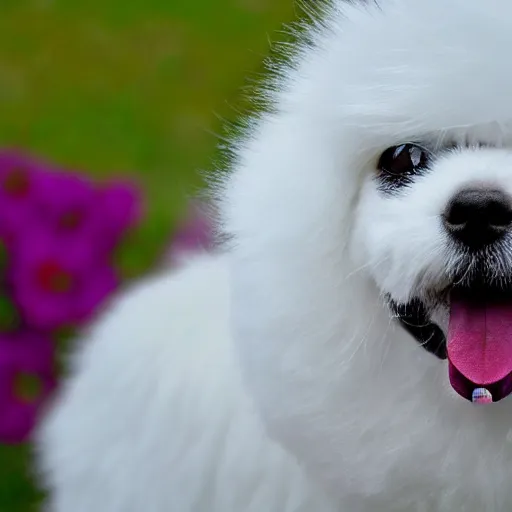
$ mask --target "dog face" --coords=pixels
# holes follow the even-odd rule
[[[459,141],[454,137],[444,143],[434,139],[399,144],[386,149],[379,157],[372,172],[366,177],[355,218],[354,245],[356,257],[368,270],[404,327],[426,348],[442,359],[450,355],[450,379],[455,390],[468,399],[500,400],[512,392],[509,340],[512,333],[512,153],[496,126],[490,125],[479,130],[481,140]]]
[[[368,268],[382,292],[398,303],[408,303],[417,298],[431,306],[435,306],[446,299],[445,292],[452,287],[470,288],[477,285],[492,288],[509,288],[512,280],[512,151],[504,147],[485,143],[460,146],[453,142],[443,147],[429,141],[407,142],[386,149],[375,163],[375,169],[367,176],[362,189],[355,222],[355,249]]]

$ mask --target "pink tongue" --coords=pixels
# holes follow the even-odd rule
[[[498,382],[512,372],[512,305],[472,306],[461,301],[452,300],[447,347],[449,361],[461,374],[476,385],[488,385]]]

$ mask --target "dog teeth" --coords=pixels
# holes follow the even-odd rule
[[[472,397],[472,401],[473,403],[484,404],[492,403],[493,401],[492,395],[487,389],[483,388],[478,388],[473,390]]]

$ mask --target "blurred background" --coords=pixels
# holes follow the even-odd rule
[[[294,0],[0,0],[0,148],[17,148],[54,163],[101,178],[120,174],[135,177],[143,187],[148,208],[147,216],[138,232],[130,262],[135,276],[148,271],[165,248],[186,211],[187,199],[202,186],[198,171],[208,168],[213,160],[224,120],[235,120],[244,109],[243,89],[247,78],[262,72],[262,60],[269,53],[270,41],[284,38],[279,28],[296,17]],[[0,512],[26,512],[37,509],[38,496],[31,483],[27,467],[28,447],[1,447],[0,452]]]

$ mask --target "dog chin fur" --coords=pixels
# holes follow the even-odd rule
[[[268,93],[275,108],[253,122],[247,136],[235,143],[233,171],[216,192],[221,212],[221,230],[229,235],[230,244],[214,255],[197,255],[179,269],[155,276],[122,295],[86,337],[73,356],[70,375],[37,434],[38,461],[51,512],[454,512],[508,512],[512,506],[512,406],[510,400],[479,408],[455,395],[449,384],[446,364],[425,351],[393,320],[382,294],[389,291],[400,299],[410,297],[419,272],[427,266],[434,277],[440,264],[431,245],[441,236],[426,218],[439,210],[448,192],[467,180],[483,178],[500,163],[494,179],[512,183],[512,68],[507,64],[512,43],[512,4],[506,0],[383,0],[379,4],[336,2],[309,31],[307,39]],[[416,200],[380,199],[370,181],[377,157],[385,148],[420,136],[436,142],[448,138],[478,144],[485,142],[500,149],[470,149],[442,160],[425,184],[410,192]],[[420,239],[408,245],[412,232]]]

